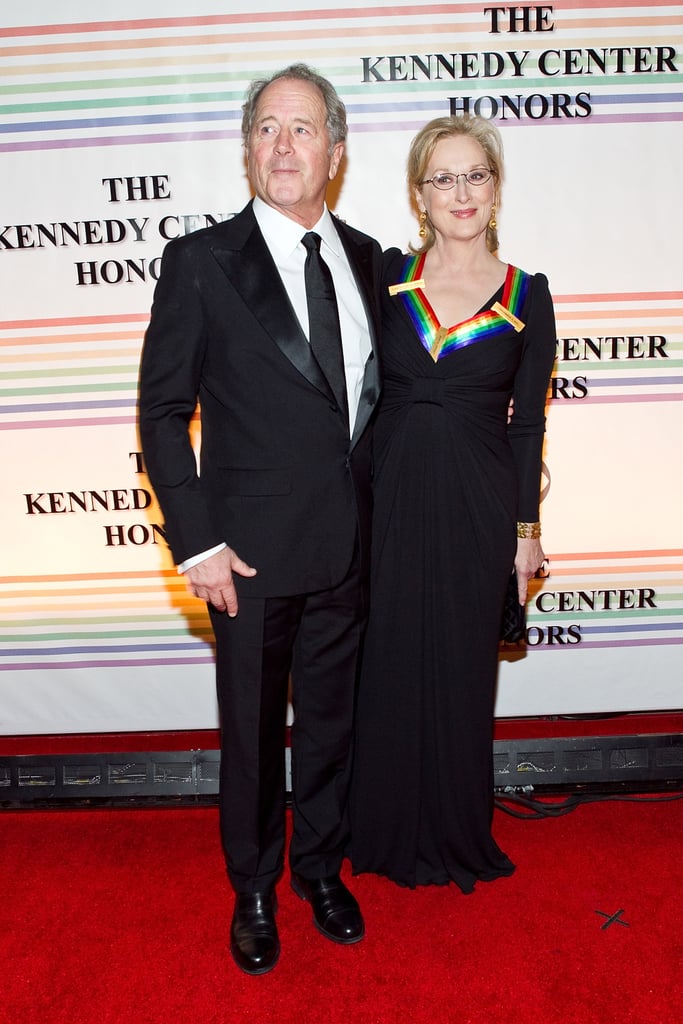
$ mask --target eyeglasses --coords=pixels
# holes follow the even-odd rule
[[[470,186],[479,186],[488,182],[492,176],[492,171],[488,168],[475,168],[468,173],[455,174],[448,172],[439,172],[431,178],[418,183],[422,185],[431,183],[434,187],[440,190],[449,190],[457,186],[460,177],[463,177]]]

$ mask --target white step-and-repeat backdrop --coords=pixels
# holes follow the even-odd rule
[[[429,118],[467,110],[494,119],[504,135],[507,174],[499,220],[502,258],[549,276],[558,316],[557,362],[549,400],[542,520],[551,576],[538,584],[529,607],[527,646],[502,654],[497,712],[509,716],[662,709],[682,707],[683,505],[680,440],[683,433],[683,201],[683,7],[670,2],[562,0],[551,4],[507,6],[471,2],[333,3],[329,0],[125,0],[105,5],[76,0],[27,0],[3,7],[0,30],[0,426],[2,430],[0,731],[5,734],[207,728],[216,725],[210,629],[204,607],[187,595],[162,543],[161,518],[145,475],[136,429],[136,388],[139,354],[165,240],[234,214],[249,198],[239,131],[242,99],[249,80],[295,61],[309,62],[334,82],[348,107],[350,132],[344,176],[333,203],[340,216],[394,246],[417,238],[403,173],[409,140]]]

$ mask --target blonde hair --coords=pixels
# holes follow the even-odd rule
[[[420,183],[424,181],[428,165],[437,144],[443,139],[461,136],[471,137],[480,144],[486,156],[488,166],[492,173],[495,181],[495,201],[499,202],[499,191],[503,178],[503,146],[499,131],[491,121],[477,116],[444,116],[432,120],[425,125],[412,140],[409,151],[407,165],[407,179],[411,195],[422,187]],[[428,218],[424,222],[425,237],[419,248],[409,247],[416,254],[426,253],[434,244],[436,235]],[[488,226],[487,231],[486,242],[489,252],[495,252],[498,248],[497,230]]]

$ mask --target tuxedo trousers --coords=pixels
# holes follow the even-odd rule
[[[310,879],[338,873],[348,842],[348,797],[354,708],[362,640],[367,618],[368,581],[360,572],[357,554],[345,579],[332,589],[287,597],[239,598],[239,610],[235,619],[209,608],[216,640],[217,689],[221,723],[221,757],[219,798],[221,835],[229,880],[237,893],[259,892],[274,885],[284,867],[286,786],[285,773],[286,720],[290,681],[294,718],[290,734],[292,781],[292,834],[288,856],[292,870]]]

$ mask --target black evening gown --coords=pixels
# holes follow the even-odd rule
[[[391,249],[385,256],[382,358],[385,389],[375,427],[375,492],[371,605],[359,691],[351,807],[351,859],[354,873],[375,872],[406,886],[455,882],[464,892],[471,892],[477,879],[489,880],[512,873],[514,866],[492,838],[493,794],[492,736],[499,635],[505,589],[516,550],[516,521],[537,521],[546,393],[556,346],[554,315],[546,278],[508,268],[506,284],[477,315],[455,330],[455,346],[435,360],[426,347],[435,336],[428,325],[421,338],[403,295],[389,296],[388,286],[404,278],[416,260]],[[517,328],[498,318],[496,331],[488,332],[491,304],[507,299],[517,276]],[[510,395],[515,399],[513,421],[506,426]]]

